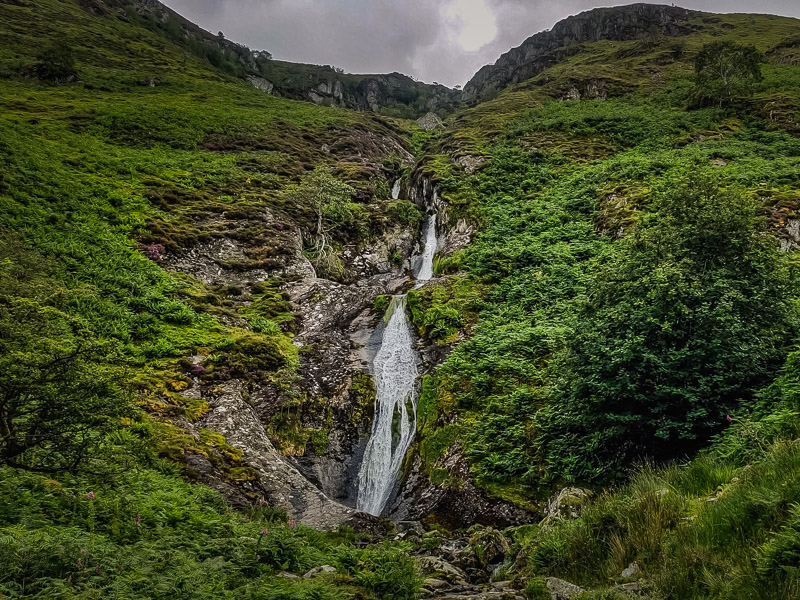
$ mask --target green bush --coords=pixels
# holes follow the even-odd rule
[[[542,419],[551,468],[572,480],[587,480],[620,475],[639,457],[674,458],[697,451],[727,424],[727,419],[776,375],[798,326],[786,262],[775,241],[764,233],[753,202],[742,194],[725,190],[706,178],[694,177],[675,183],[655,201],[658,212],[635,228],[618,246],[619,251],[594,277],[592,296],[580,313],[581,326],[569,342],[567,355],[555,367],[561,382],[555,400]]]

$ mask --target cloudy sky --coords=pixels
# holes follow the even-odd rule
[[[255,49],[269,50],[276,59],[333,65],[354,73],[382,73],[399,71],[426,82],[436,81],[451,86],[465,83],[483,64],[492,63],[504,52],[538,31],[549,28],[561,18],[595,7],[627,2],[587,0],[164,0],[167,5],[211,32],[223,31],[227,38]],[[758,12],[800,17],[800,0],[684,0],[678,5],[713,12]]]

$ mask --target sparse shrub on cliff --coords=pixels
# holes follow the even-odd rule
[[[695,61],[695,101],[701,103],[715,104],[721,107],[729,103],[737,97],[752,95],[755,85],[763,80],[761,65],[766,59],[755,47],[728,41],[716,41],[704,45]]]

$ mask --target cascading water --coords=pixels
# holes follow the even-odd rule
[[[391,195],[392,199],[397,200],[399,197],[401,189],[401,180],[399,177],[394,184],[391,191]]]
[[[367,446],[359,475],[359,487],[356,508],[374,515],[380,515],[388,500],[403,459],[412,441],[416,424],[416,399],[414,388],[417,376],[417,358],[413,343],[413,338],[405,310],[405,296],[395,296],[387,312],[388,322],[384,330],[380,348],[372,362],[376,384],[375,416],[371,436]]]
[[[414,436],[416,425],[417,400],[415,386],[418,375],[417,358],[412,331],[406,313],[406,295],[394,296],[385,316],[386,324],[379,349],[373,361],[373,369],[376,385],[375,414],[371,436],[367,445],[358,478],[357,508],[362,511],[379,516],[383,511],[392,493],[402,462]],[[416,276],[417,282],[428,281],[433,275],[433,259],[437,246],[435,215],[430,215],[426,224],[425,247],[421,256]],[[392,191],[393,198],[397,198],[400,191],[400,183],[398,179]]]
[[[438,243],[436,231],[436,213],[429,215],[426,223],[425,240],[425,244],[416,275],[417,282],[428,281],[433,277],[433,261]]]

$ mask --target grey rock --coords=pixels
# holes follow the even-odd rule
[[[312,527],[323,529],[331,529],[351,521],[358,516],[355,510],[340,504],[327,497],[281,457],[267,436],[264,427],[253,408],[243,399],[244,383],[237,380],[231,380],[219,386],[216,393],[209,400],[212,410],[203,419],[202,426],[221,433],[229,444],[242,449],[245,463],[254,468],[259,474],[258,482],[268,503],[272,506],[286,510],[288,515]]]
[[[505,580],[503,581],[498,581],[491,583],[492,587],[496,589],[501,591],[513,588],[513,582],[509,580]]]
[[[562,489],[559,493],[549,500],[545,513],[547,517],[560,517],[573,519],[579,517],[582,508],[584,504],[589,497],[589,492],[580,488],[568,487]]]
[[[636,575],[640,572],[640,568],[636,562],[633,562],[621,572],[621,577],[626,578],[632,577]]]
[[[336,568],[330,565],[322,565],[313,568],[307,572],[303,575],[303,579],[310,579],[315,577],[319,575],[328,574],[333,574],[337,572]]]
[[[416,123],[420,128],[426,131],[430,131],[436,129],[443,128],[443,122],[436,114],[432,112],[428,112],[427,114],[417,120]]]
[[[428,578],[424,580],[423,585],[428,588],[432,590],[437,590],[446,588],[450,586],[448,582],[444,580],[436,578]]]
[[[416,564],[419,571],[422,575],[443,579],[451,583],[461,584],[465,584],[467,580],[467,575],[460,569],[448,562],[440,558],[432,556],[425,556],[416,558]]]
[[[262,91],[268,94],[271,94],[274,88],[274,84],[268,80],[262,77],[254,76],[248,76],[247,79],[253,86]]]
[[[416,531],[421,534],[424,534],[424,527],[420,521],[398,521],[396,524],[396,528],[398,532]]]
[[[558,578],[548,577],[546,580],[546,586],[551,595],[552,600],[569,600],[574,597],[583,592],[583,588]]]

